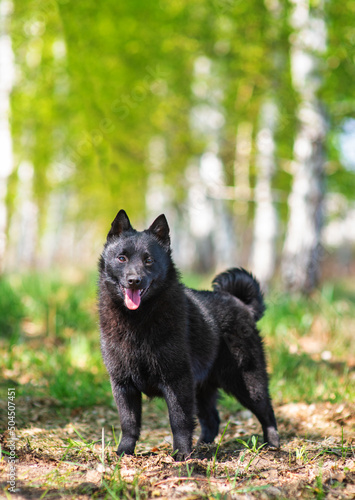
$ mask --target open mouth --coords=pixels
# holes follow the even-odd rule
[[[131,310],[137,310],[140,305],[141,299],[149,289],[149,286],[143,289],[136,289],[126,288],[121,285],[121,290],[123,291],[124,297],[124,301],[127,308]]]

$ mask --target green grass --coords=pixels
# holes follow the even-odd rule
[[[33,274],[3,276],[0,281],[0,368],[4,376],[1,383],[5,392],[6,387],[17,386],[17,396],[50,396],[66,407],[80,407],[98,404],[113,404],[109,381],[100,354],[98,321],[96,307],[96,275],[64,275],[59,273],[45,274]],[[347,359],[350,353],[355,351],[355,341],[352,334],[355,324],[354,292],[347,283],[326,284],[310,298],[291,296],[273,291],[267,297],[268,311],[259,324],[265,343],[271,376],[270,386],[273,399],[278,402],[353,401],[355,397],[354,385]],[[236,400],[222,393],[219,403],[234,413],[241,408]],[[207,288],[210,280],[196,276],[187,276],[186,281],[190,286]]]
[[[275,399],[286,401],[304,401],[308,403],[319,401],[353,401],[355,393],[349,363],[349,354],[355,350],[355,340],[353,334],[355,323],[355,307],[352,297],[353,292],[347,288],[347,283],[334,285],[329,283],[311,297],[293,296],[275,292],[267,299],[267,312],[259,324],[266,342],[268,358],[272,374],[271,379],[271,391]]]
[[[102,403],[108,403],[112,400],[109,381],[101,357],[99,342],[98,323],[96,312],[96,276],[84,276],[62,279],[59,274],[48,275],[30,274],[3,277],[0,281],[0,297],[9,296],[11,300],[0,302],[1,331],[0,336],[0,366],[6,377],[2,381],[2,386],[17,385],[17,396],[51,396],[64,406],[70,407],[87,406]]]

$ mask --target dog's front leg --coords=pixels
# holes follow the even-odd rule
[[[123,454],[133,455],[136,443],[139,437],[141,425],[141,393],[131,384],[120,384],[111,379],[112,390],[118,409],[122,432],[122,438],[120,443],[116,452],[119,456]]]
[[[192,448],[192,435],[194,427],[194,412],[195,408],[194,399],[194,386],[192,377],[181,377],[162,388],[163,393],[168,406],[170,423],[173,435],[173,455],[176,461],[180,461],[185,460],[191,454]]]

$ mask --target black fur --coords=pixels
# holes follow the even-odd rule
[[[216,407],[218,387],[234,396],[257,416],[263,428],[264,440],[274,447],[280,447],[276,423],[268,391],[268,380],[262,342],[255,323],[263,314],[265,307],[258,282],[244,269],[231,269],[217,276],[213,282],[213,291],[198,291],[187,288],[182,284],[171,257],[169,227],[164,215],[159,216],[147,230],[140,232],[133,229],[125,212],[121,209],[113,222],[99,262],[99,304],[102,354],[111,380],[113,394],[118,407],[123,437],[116,453],[133,454],[140,433],[141,421],[141,394],[164,397],[167,403],[173,438],[173,446],[176,459],[183,460],[191,453],[195,413],[201,425],[200,442],[211,443],[218,433],[220,419]]]

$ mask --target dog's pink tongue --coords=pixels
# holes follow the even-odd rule
[[[126,288],[125,293],[125,304],[127,308],[131,310],[135,310],[139,307],[141,299],[139,290],[134,290]]]

